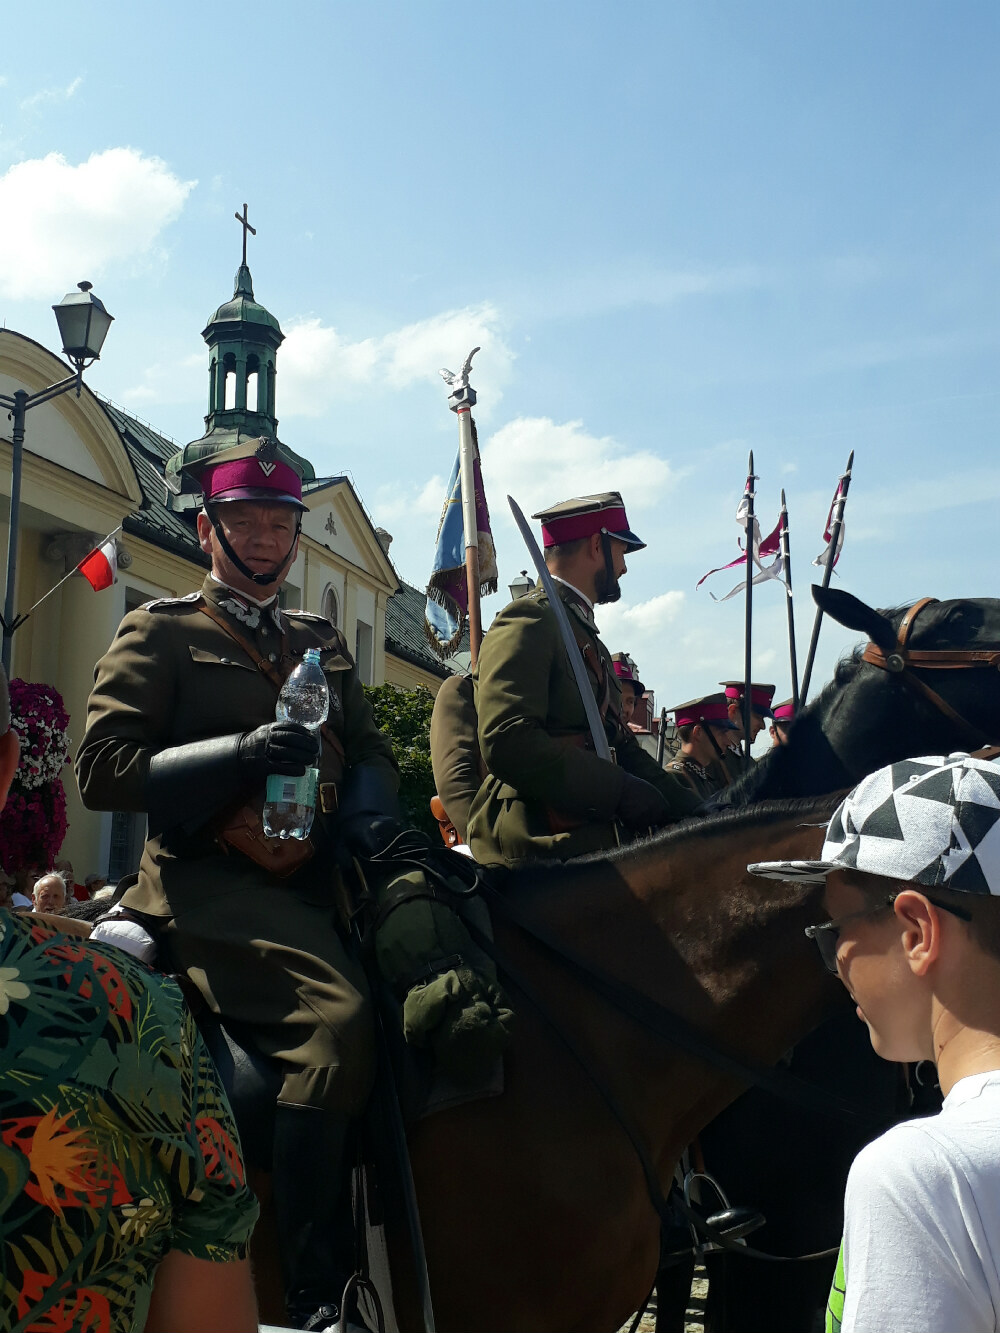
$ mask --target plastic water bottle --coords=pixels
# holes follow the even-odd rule
[[[305,839],[309,835],[314,817],[319,775],[318,767],[312,766],[300,777],[274,774],[268,776],[263,816],[264,832],[269,837]],[[282,687],[276,708],[276,720],[303,724],[316,736],[329,711],[329,690],[320,662],[319,649],[306,649],[303,660],[292,672]]]

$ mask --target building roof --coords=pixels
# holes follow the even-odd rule
[[[388,599],[386,614],[386,651],[444,679],[460,670],[452,657],[443,662],[432,649],[424,632],[426,593],[400,579],[400,590]],[[469,647],[467,627],[459,651]]]

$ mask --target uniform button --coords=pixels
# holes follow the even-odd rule
[[[231,664],[231,658],[224,656],[220,660],[221,664],[227,665]]]
[[[269,632],[267,625],[263,625],[261,628],[262,635],[267,635]]]
[[[277,658],[277,654],[272,652],[268,656],[268,660],[272,663],[276,662]]]

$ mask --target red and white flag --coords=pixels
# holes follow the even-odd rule
[[[113,585],[117,580],[117,552],[115,538],[110,538],[87,555],[77,567],[95,591],[101,591]]]
[[[753,521],[751,560],[759,572],[751,579],[754,586],[773,579],[784,581],[785,575],[784,561],[781,549],[781,537],[783,520],[780,516],[774,530],[762,540],[756,515]],[[697,587],[713,574],[746,564],[746,548],[745,544],[749,512],[749,492],[753,478],[748,478],[746,488],[736,514],[736,521],[743,530],[745,540],[738,542],[742,553],[728,564],[710,571],[699,580]],[[710,592],[713,600],[724,602],[746,590],[746,578],[720,599]],[[762,564],[762,557],[775,557],[769,565]]]
[[[825,547],[818,557],[812,562],[816,566],[825,567],[829,564],[835,568],[842,549],[846,526],[843,517],[843,508],[844,478],[841,478],[829,509],[823,536]],[[835,551],[833,547],[833,529],[839,509],[840,515],[840,524]]]

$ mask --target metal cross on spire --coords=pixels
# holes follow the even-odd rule
[[[242,215],[237,211],[234,216],[238,222],[240,222],[243,228],[243,238],[242,265],[246,267],[247,259],[247,232],[256,235],[256,229],[249,224],[247,216],[248,207],[244,202]]]

